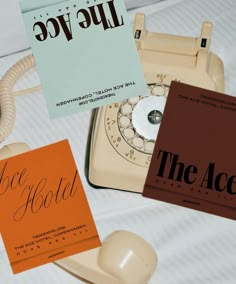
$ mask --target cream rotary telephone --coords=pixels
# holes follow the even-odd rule
[[[136,192],[142,192],[160,124],[165,105],[166,100],[171,82],[173,80],[208,89],[220,92],[224,92],[224,70],[223,63],[220,58],[213,53],[209,51],[212,29],[212,25],[209,21],[203,23],[201,34],[199,38],[193,38],[156,33],[147,31],[145,27],[145,18],[144,14],[137,14],[134,26],[134,36],[149,91],[145,96],[132,98],[121,102],[112,104],[101,108],[97,111],[93,128],[90,150],[89,179],[91,183],[97,186],[112,188]]]

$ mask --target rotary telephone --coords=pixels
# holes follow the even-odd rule
[[[224,93],[224,70],[223,63],[220,58],[213,53],[209,51],[212,29],[212,25],[209,21],[203,23],[201,34],[199,38],[194,38],[149,32],[145,27],[145,18],[144,14],[137,14],[134,25],[134,37],[142,66],[148,89],[148,93],[144,96],[139,96],[117,103],[112,104],[98,109],[95,115],[90,148],[89,171],[89,180],[93,185],[136,192],[142,192],[155,143],[169,91],[171,81],[178,81],[192,85]]]

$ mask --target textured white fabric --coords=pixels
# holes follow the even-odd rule
[[[25,29],[19,5],[20,0],[0,0],[0,57],[16,52],[24,50],[30,47],[29,41]],[[125,0],[125,2],[127,9],[131,9],[145,5],[146,5],[161,1],[162,0]],[[45,0],[41,3],[51,3],[53,0]],[[55,3],[59,2],[64,0],[54,0]]]
[[[26,142],[33,149],[66,138],[70,140],[73,152],[92,211],[94,215],[101,239],[116,229],[124,229],[132,231],[142,236],[152,244],[159,256],[158,268],[149,284],[236,284],[236,225],[235,221],[222,218],[173,205],[143,198],[138,194],[129,193],[106,189],[94,189],[89,186],[84,175],[84,168],[85,152],[91,112],[84,112],[68,117],[50,121],[42,92],[17,98],[17,118],[15,128],[10,136],[4,144],[19,141]],[[143,12],[147,15],[147,26],[149,30],[173,34],[180,34],[190,36],[199,36],[202,21],[209,20],[214,23],[213,37],[211,49],[223,59],[225,65],[226,81],[226,93],[236,96],[236,53],[235,49],[236,35],[235,31],[236,21],[236,0],[168,0],[159,3],[131,11],[129,16],[132,22],[136,11]],[[50,284],[78,284],[83,282],[69,275],[52,264],[46,265],[15,276],[12,275],[5,252],[1,250],[0,255],[0,282],[5,284]],[[36,71],[31,71],[18,82],[16,90],[26,88],[39,84],[39,80]],[[16,60],[31,52],[29,51],[0,59],[0,77]]]
[[[29,48],[29,44],[25,29],[18,2],[18,0],[0,0],[0,57],[9,54],[23,50]]]
[[[125,0],[126,7],[128,10],[140,7],[149,5],[155,3],[162,1],[164,0]]]

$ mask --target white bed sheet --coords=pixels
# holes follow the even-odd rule
[[[158,268],[151,279],[150,284],[236,284],[236,225],[234,221],[157,201],[142,198],[139,194],[130,193],[107,189],[94,189],[90,187],[84,175],[85,152],[91,112],[85,112],[50,121],[42,92],[31,94],[16,98],[17,108],[17,118],[15,127],[11,135],[2,145],[18,141],[24,141],[33,149],[67,138],[70,142],[82,180],[97,226],[101,239],[113,231],[119,229],[124,229],[132,231],[140,235],[152,244],[159,256]],[[226,93],[236,96],[236,51],[235,47],[236,37],[235,29],[236,23],[236,2],[232,0],[181,0],[167,0],[156,4],[134,10],[129,13],[132,22],[136,12],[144,12],[147,16],[147,29],[154,31],[191,36],[199,36],[202,21],[211,20],[214,24],[214,29],[211,49],[223,59],[225,65],[226,83]],[[53,263],[13,276],[3,247],[0,251],[0,283],[15,284],[41,283],[48,284],[78,284],[83,282],[58,268]],[[27,88],[39,84],[39,79],[35,71],[30,71],[17,83],[16,90]],[[32,51],[26,51],[0,59],[0,76],[19,59]]]

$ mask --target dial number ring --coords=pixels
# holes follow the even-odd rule
[[[132,115],[135,108],[141,102],[146,99],[152,97],[161,97],[165,98],[168,96],[169,88],[171,81],[176,80],[172,75],[157,74],[157,83],[151,83],[147,84],[148,88],[148,94],[144,96],[136,97],[122,101],[122,102],[112,104],[107,106],[105,112],[105,127],[106,133],[110,143],[117,153],[128,161],[134,164],[144,167],[148,167],[150,163],[155,144],[155,139],[147,139],[144,135],[140,134],[138,129],[134,127],[133,119]],[[153,115],[157,114],[162,118],[162,113],[157,109],[150,113]],[[148,120],[149,111],[146,118],[148,122]],[[154,121],[155,119],[154,115],[153,117]],[[152,124],[158,124],[157,122]],[[149,121],[150,125],[152,123]]]

